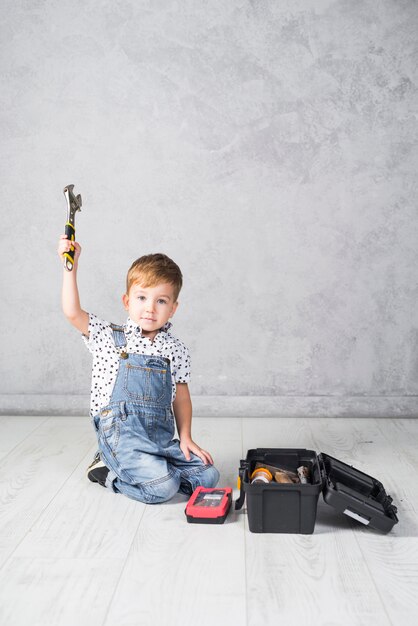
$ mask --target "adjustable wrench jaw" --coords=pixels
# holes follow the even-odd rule
[[[73,192],[74,185],[66,185],[64,189],[64,193],[67,203],[67,222],[65,226],[65,233],[70,241],[75,241],[75,215],[77,211],[81,211],[82,201],[80,193],[76,197]],[[74,264],[74,253],[75,249],[72,245],[69,252],[64,253],[64,266],[68,271],[72,271]]]

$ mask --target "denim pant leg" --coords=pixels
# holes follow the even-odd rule
[[[170,500],[179,490],[180,481],[177,475],[167,468],[167,473],[162,476],[151,481],[139,483],[131,482],[122,479],[111,469],[106,480],[106,486],[116,493],[120,493],[132,499],[148,504],[155,504],[164,502]]]
[[[186,460],[177,442],[175,446],[171,446],[169,452],[169,468],[179,476],[180,480],[179,492],[191,495],[195,489],[199,486],[210,488],[216,487],[220,477],[219,472],[214,465],[210,465],[204,464],[202,460],[194,454],[190,453],[191,458],[189,462]]]
[[[172,498],[179,489],[181,480],[179,474],[170,467],[164,457],[158,454],[158,447],[146,437],[146,433],[141,433],[141,424],[136,420],[134,429],[130,428],[129,420],[126,415],[118,413],[117,408],[113,408],[112,413],[106,420],[95,419],[95,424],[101,458],[109,469],[109,473],[106,480],[106,487],[133,499],[146,503],[157,503],[166,501]]]

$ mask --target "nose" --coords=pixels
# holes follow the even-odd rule
[[[155,306],[153,301],[148,301],[146,305],[146,311],[152,313],[150,312],[154,312],[154,310]]]

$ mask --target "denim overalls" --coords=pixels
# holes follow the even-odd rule
[[[204,464],[199,457],[190,452],[191,460],[187,461],[179,446],[179,439],[173,439],[175,428],[172,407],[172,389],[170,363],[169,359],[159,356],[134,354],[125,352],[126,340],[123,327],[111,324],[115,346],[119,353],[119,368],[109,404],[100,411],[93,419],[102,460],[109,469],[106,486],[131,498],[147,503],[156,503],[168,500],[178,492],[190,495],[197,486],[215,487],[219,479],[219,471],[213,466]]]

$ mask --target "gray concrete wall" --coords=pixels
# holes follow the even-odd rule
[[[129,263],[143,253],[165,251],[182,266],[186,281],[174,322],[177,335],[191,347],[193,364],[191,389],[197,414],[262,415],[417,415],[418,375],[417,265],[418,3],[414,0],[219,1],[6,0],[2,3],[1,106],[2,217],[1,221],[2,331],[0,408],[4,412],[87,412],[90,383],[90,356],[60,312],[61,267],[55,249],[67,215],[62,188],[72,182],[85,203],[77,222],[77,237],[83,247],[79,276],[82,307],[116,323],[126,319],[120,300]]]

